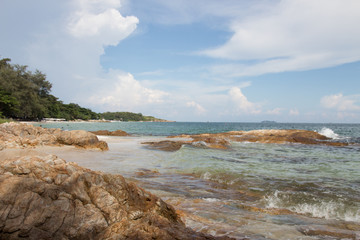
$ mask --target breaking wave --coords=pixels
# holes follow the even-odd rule
[[[341,139],[342,138],[331,129],[329,128],[324,127],[319,131],[319,135],[320,134],[329,138],[337,140],[337,139]]]
[[[276,208],[285,209],[301,214],[309,215],[313,217],[329,219],[334,219],[347,221],[360,222],[360,208],[357,206],[350,206],[344,202],[331,200],[320,199],[316,199],[314,196],[310,196],[311,201],[304,202],[297,202],[293,201],[293,194],[285,192],[279,191],[275,191],[274,193],[265,197],[265,208]],[[309,196],[304,197],[309,199]],[[302,193],[306,195],[306,193]]]

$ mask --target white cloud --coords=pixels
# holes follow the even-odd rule
[[[191,102],[187,102],[186,105],[188,107],[194,108],[196,112],[196,114],[200,115],[205,113],[206,111],[206,109],[199,104],[194,101],[189,101]]]
[[[340,111],[360,111],[360,106],[355,103],[360,103],[360,95],[355,95],[345,96],[341,93],[338,94],[331,95],[327,96],[324,96],[321,100],[321,105],[326,108],[330,109],[334,109]]]
[[[270,115],[281,115],[281,114],[283,110],[282,108],[275,108],[271,110],[268,110],[266,113]]]
[[[42,9],[40,0],[33,3],[34,12],[34,17],[47,10],[55,12],[51,17],[45,19],[41,19],[42,27],[38,27],[37,19],[26,19],[30,22],[34,21],[34,24],[29,24],[28,28],[22,30],[19,32],[30,32],[24,35],[28,38],[23,38],[13,35],[12,38],[17,39],[22,39],[21,47],[16,51],[22,51],[21,57],[23,61],[17,61],[16,57],[13,61],[39,69],[47,75],[47,79],[53,83],[53,94],[65,102],[75,102],[88,107],[89,99],[93,94],[99,90],[99,86],[104,85],[115,86],[119,80],[111,74],[106,73],[100,63],[100,58],[107,46],[119,44],[123,39],[131,35],[137,27],[139,20],[134,16],[123,16],[120,12],[121,0],[64,0],[53,6],[48,4],[49,9]],[[156,98],[151,96],[151,91],[146,94],[151,100]],[[12,57],[11,53],[6,56]],[[55,10],[49,7],[55,7]]]
[[[110,84],[103,87],[97,94],[92,96],[90,99],[91,104],[96,106],[100,106],[105,105],[109,109],[113,111],[119,111],[122,109],[126,109],[128,110],[135,109],[140,106],[143,106],[151,104],[158,104],[163,102],[165,97],[169,95],[168,93],[159,90],[147,88],[145,87],[130,74],[128,73],[114,73],[108,74],[114,77]]]
[[[235,33],[225,45],[202,52],[211,57],[245,61],[250,60],[257,60],[251,63],[216,66],[214,70],[234,76],[257,75],[267,73],[273,73],[286,71],[305,70],[328,67],[360,60],[360,32],[356,31],[360,16],[358,12],[360,8],[360,0],[319,0],[315,1],[293,0],[283,0],[273,6],[270,11],[251,16],[244,20],[234,19],[230,29]]]
[[[229,96],[235,106],[235,109],[239,112],[244,113],[257,114],[261,113],[260,107],[259,104],[254,103],[249,101],[245,95],[244,95],[239,87],[232,87],[229,91]]]
[[[76,12],[71,16],[71,20],[68,25],[68,29],[69,33],[77,38],[81,38],[89,40],[89,38],[96,38],[99,43],[103,45],[117,45],[121,40],[125,38],[132,33],[135,29],[139,21],[136,17],[133,16],[123,17],[117,9],[111,8],[107,9],[100,13],[94,13],[84,9]]]
[[[298,116],[300,114],[298,110],[296,109],[292,109],[289,111],[289,115],[292,116]]]

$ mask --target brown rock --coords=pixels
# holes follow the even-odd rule
[[[100,130],[96,131],[89,131],[92,133],[96,135],[109,136],[128,136],[131,135],[125,132],[126,131],[119,130],[113,131],[103,130]]]
[[[99,140],[94,134],[81,130],[67,131],[63,131],[59,129],[46,129],[28,124],[24,124],[12,122],[8,123],[0,124],[0,150],[7,148],[19,148],[32,147],[44,145],[73,145],[77,147],[86,148],[97,148],[103,150],[107,150],[108,148],[107,143]]]
[[[345,230],[337,228],[324,226],[312,225],[314,226],[302,226],[298,228],[299,231],[305,235],[312,236],[318,236],[329,237],[339,239],[353,239],[355,240],[360,239],[360,232],[358,231]]]
[[[200,134],[202,135],[198,135],[192,136],[194,140],[192,141],[192,145],[196,146],[200,146],[217,149],[228,149],[229,145],[230,147],[230,142],[227,140],[222,136],[206,134]]]
[[[190,138],[193,140],[187,141],[171,141],[149,142],[143,144],[149,144],[151,148],[167,151],[175,151],[181,148],[182,145],[187,144],[197,147],[205,147],[217,149],[229,149],[231,141],[236,142],[249,142],[268,143],[283,144],[290,143],[313,144],[319,144],[333,146],[346,146],[350,143],[340,142],[333,142],[328,138],[314,131],[300,130],[291,129],[291,130],[271,130],[267,130],[239,131],[234,131],[222,133],[210,134],[185,135],[173,136],[168,138]]]
[[[138,177],[146,177],[146,178],[159,176],[160,174],[157,170],[141,169],[139,169],[140,171],[135,172],[135,175]]]
[[[151,194],[131,183],[127,183],[122,176],[96,172],[80,167],[74,163],[67,163],[63,160],[53,155],[45,155],[41,156],[28,156],[12,159],[3,159],[0,163],[0,239],[148,239],[218,239],[211,236],[195,232],[184,225],[172,207],[164,202],[159,198]]]
[[[150,148],[158,150],[167,151],[176,151],[180,149],[184,144],[189,144],[189,142],[185,141],[173,141],[163,140],[165,141],[153,142],[144,142],[141,144],[147,144],[149,147]]]
[[[61,144],[68,145],[73,145],[78,147],[87,148],[99,148],[102,150],[108,150],[107,144],[101,143],[100,142],[95,134],[82,130],[74,130],[72,131],[64,131],[56,132],[55,135],[57,137],[57,141]]]

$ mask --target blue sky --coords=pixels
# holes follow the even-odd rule
[[[289,0],[285,1],[269,0],[242,1],[238,0],[171,0],[34,0],[30,2],[25,0],[0,0],[0,57],[10,57],[14,63],[27,65],[32,69],[38,69],[45,73],[49,81],[53,83],[53,94],[65,102],[76,102],[95,111],[131,111],[177,121],[248,121],[274,120],[284,122],[339,122],[360,123],[360,33],[358,25],[360,21],[360,2],[356,0]]]

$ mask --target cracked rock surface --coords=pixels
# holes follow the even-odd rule
[[[135,184],[126,182],[122,176],[102,173],[83,168],[74,163],[66,162],[54,155],[42,155],[30,154],[24,156],[1,159],[0,164],[0,239],[149,239],[215,239],[214,237],[195,232],[183,224],[173,208],[157,197],[136,186]]]
[[[108,146],[106,142],[99,140],[96,135],[86,131],[82,130],[65,131],[58,129],[47,129],[39,127],[36,127],[30,124],[18,123],[12,122],[8,123],[0,124],[0,150],[7,148],[24,148],[48,145],[52,146],[57,145],[57,146],[64,145],[72,145],[76,147],[85,148],[90,148],[104,150],[108,150]]]

